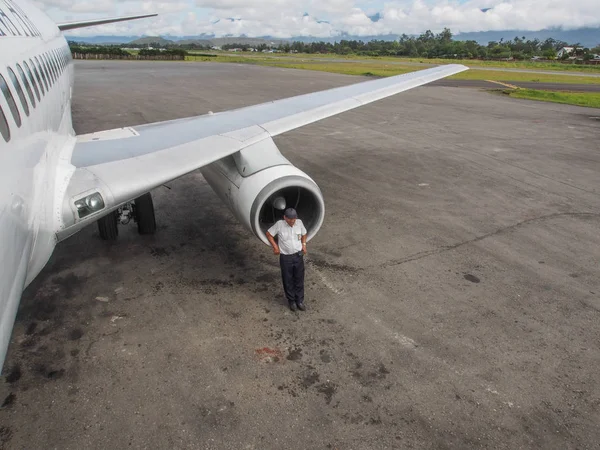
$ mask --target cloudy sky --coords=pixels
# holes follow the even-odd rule
[[[73,35],[87,36],[96,35],[171,35],[178,36],[210,33],[220,36],[226,35],[269,36],[284,38],[296,36],[330,37],[343,31],[353,35],[406,34],[420,33],[428,29],[437,32],[448,26],[455,34],[459,32],[516,29],[533,31],[551,27],[561,27],[567,29],[600,26],[600,0],[406,0],[395,1],[373,0],[117,0],[35,0],[56,22],[120,15],[147,13],[159,13],[158,17],[73,31]]]

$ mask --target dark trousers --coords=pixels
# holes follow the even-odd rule
[[[303,303],[304,299],[304,261],[302,252],[291,255],[286,255],[280,254],[280,263],[283,285],[286,298],[290,304],[294,303],[299,304]]]

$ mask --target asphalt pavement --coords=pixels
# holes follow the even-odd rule
[[[103,242],[92,225],[59,245],[45,269],[23,295],[0,387],[0,441],[4,448],[393,449],[539,448],[593,449],[600,443],[600,348],[600,212],[597,205],[600,188],[600,110],[509,98],[480,90],[436,85],[417,88],[276,137],[283,155],[318,182],[326,199],[326,218],[320,233],[308,245],[305,312],[289,312],[283,296],[277,258],[233,217],[197,171],[153,191],[158,227],[155,236],[139,236],[133,224],[122,227],[116,243]],[[215,112],[358,82],[361,78],[320,72],[228,64],[159,62],[77,61],[73,108],[75,130],[80,133]]]

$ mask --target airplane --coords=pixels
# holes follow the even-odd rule
[[[0,0],[0,269],[0,369],[4,363],[22,293],[48,262],[57,244],[89,225],[96,223],[102,240],[118,239],[118,226],[134,219],[140,234],[153,234],[156,226],[151,190],[198,169],[218,196],[246,228],[268,246],[265,230],[280,217],[287,206],[295,207],[308,231],[308,241],[314,237],[322,225],[325,212],[324,198],[316,182],[283,156],[272,138],[291,130],[466,70],[466,65],[450,64],[391,77],[373,80],[217,113],[76,135],[72,125],[71,109],[74,75],[74,62],[63,32],[77,28],[156,16],[151,14],[57,24],[31,0]]]

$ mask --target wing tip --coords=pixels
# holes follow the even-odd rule
[[[463,64],[451,63],[444,66],[449,67],[459,71],[463,71],[471,69],[469,67]]]

